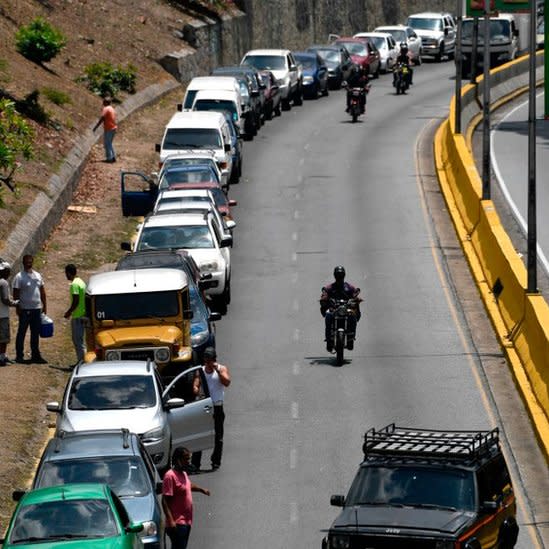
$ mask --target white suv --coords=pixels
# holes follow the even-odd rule
[[[206,215],[190,213],[178,214],[171,214],[167,213],[148,216],[140,227],[134,246],[134,251],[140,251],[154,249],[182,249],[186,251],[192,256],[202,273],[206,274],[211,273],[210,282],[212,286],[206,290],[206,294],[211,296],[216,308],[221,314],[225,314],[230,300],[230,286],[231,268],[230,247],[233,239],[223,234],[211,214]]]
[[[291,108],[290,102],[293,100],[295,105],[301,105],[303,96],[303,70],[301,64],[298,63],[290,50],[268,49],[259,49],[247,52],[241,61],[241,65],[248,65],[253,67],[258,70],[267,70],[272,72],[278,83],[281,95],[282,106],[287,110]]]
[[[407,25],[413,28],[421,39],[422,43],[421,55],[432,56],[438,61],[441,61],[445,55],[451,60],[455,55],[456,37],[456,24],[451,14],[442,12],[425,12],[421,13],[413,14],[408,17]]]

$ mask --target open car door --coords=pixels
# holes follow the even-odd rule
[[[213,403],[210,397],[205,376],[201,366],[197,366],[186,370],[173,379],[162,394],[164,403],[171,398],[182,398],[185,402],[184,407],[169,409],[168,418],[172,436],[172,449],[182,445],[193,452],[214,448],[214,436]]]
[[[121,171],[121,197],[122,211],[124,216],[144,216],[152,211],[158,195],[158,188],[156,184],[152,179],[141,172],[131,172]]]

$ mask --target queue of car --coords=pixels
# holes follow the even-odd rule
[[[75,367],[69,379],[61,402],[48,402],[47,409],[57,415],[55,435],[44,451],[30,491],[13,493],[18,502],[3,547],[24,547],[48,540],[48,548],[70,541],[120,537],[120,547],[164,548],[164,515],[160,503],[161,485],[160,474],[168,467],[172,450],[179,445],[196,452],[214,447],[213,404],[203,378],[197,395],[195,379],[205,376],[200,366],[204,349],[215,344],[215,323],[227,313],[231,298],[231,250],[237,229],[232,210],[238,204],[227,196],[231,185],[240,181],[244,157],[243,139],[252,140],[266,121],[307,100],[327,95],[362,67],[375,77],[393,67],[400,41],[407,41],[418,65],[422,54],[421,39],[411,26],[380,27],[373,32],[344,37],[297,52],[285,49],[263,49],[246,52],[240,65],[215,68],[209,76],[193,78],[155,148],[159,155],[159,171],[149,175],[139,172],[121,172],[122,215],[142,218],[132,241],[121,245],[129,253],[121,258],[114,271],[91,275],[87,288],[86,303],[88,320],[86,362]]]

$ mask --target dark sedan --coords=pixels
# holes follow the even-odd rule
[[[349,53],[354,63],[365,70],[367,74],[375,78],[379,77],[381,62],[380,54],[377,48],[371,39],[366,37],[360,38],[341,38],[335,41],[333,44],[345,47]]]
[[[302,64],[303,70],[303,93],[305,97],[316,99],[319,93],[325,96],[329,94],[328,87],[328,69],[325,63],[318,53],[310,52],[294,52],[294,56],[297,61]]]
[[[350,76],[358,70],[349,53],[345,47],[333,45],[315,45],[307,48],[307,52],[317,53],[325,63],[328,69],[328,80],[329,86],[333,89],[339,89],[344,80],[348,80]]]

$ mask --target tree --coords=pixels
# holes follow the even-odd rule
[[[30,60],[39,64],[49,61],[58,54],[61,49],[65,46],[66,40],[62,33],[53,27],[41,17],[37,17],[27,26],[20,27],[16,33],[16,45],[17,51]]]
[[[13,183],[13,175],[19,164],[19,159],[30,159],[33,155],[33,150],[32,146],[34,134],[33,130],[17,111],[13,101],[6,99],[0,99],[0,184],[4,184],[13,191],[15,190]],[[0,195],[0,204],[2,204],[2,199]]]

